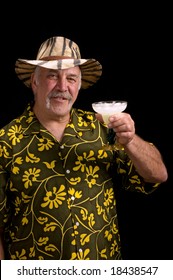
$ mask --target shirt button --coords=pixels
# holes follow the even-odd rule
[[[84,251],[80,248],[79,251],[80,252]]]
[[[71,200],[75,200],[75,197],[73,196],[71,196]]]
[[[79,222],[76,222],[76,226],[79,226]]]
[[[67,169],[66,172],[68,175],[70,172],[70,170]]]
[[[60,145],[60,149],[64,149],[64,148],[63,144],[61,147]]]

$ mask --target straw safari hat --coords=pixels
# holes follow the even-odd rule
[[[31,74],[35,71],[36,66],[40,66],[45,68],[58,70],[61,69],[67,69],[75,66],[79,66],[81,70],[82,76],[82,81],[81,88],[85,89],[95,84],[102,74],[102,65],[96,60],[91,58],[89,59],[82,59],[79,48],[77,44],[71,40],[60,36],[56,37],[52,37],[43,42],[40,47],[37,55],[36,60],[18,59],[15,64],[15,71],[19,79],[23,81],[23,82],[27,87],[31,87]]]

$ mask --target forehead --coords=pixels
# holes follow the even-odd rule
[[[58,69],[51,69],[40,67],[40,70],[45,73],[52,73],[59,74],[74,75],[78,75],[80,74],[80,70],[79,66],[76,66],[71,68],[65,69],[60,69],[62,70]]]

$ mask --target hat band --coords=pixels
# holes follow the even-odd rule
[[[39,60],[48,61],[55,60],[70,59],[74,59],[74,58],[66,56],[46,56],[48,57],[39,58]]]

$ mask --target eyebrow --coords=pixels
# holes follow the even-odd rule
[[[80,77],[80,72],[79,74],[71,73],[70,72],[66,74],[69,76],[70,74],[70,76],[79,77]],[[49,74],[50,72],[53,73],[57,73],[61,71],[62,70],[50,69],[49,70]]]

